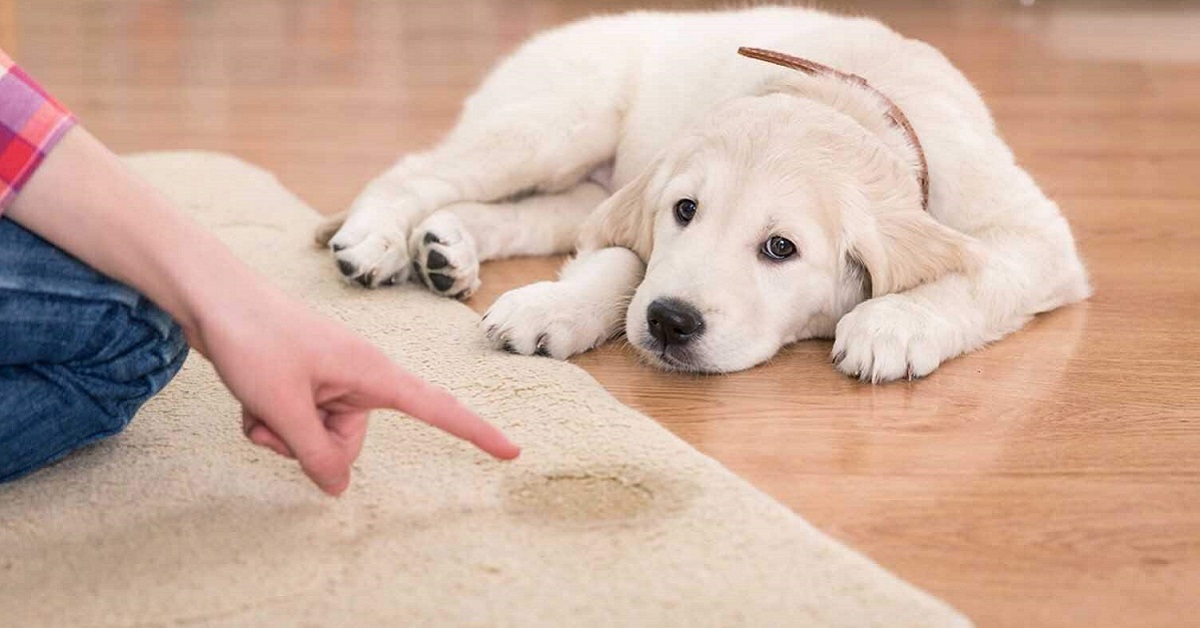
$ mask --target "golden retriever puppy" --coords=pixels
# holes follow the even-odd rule
[[[460,120],[445,140],[429,151],[406,157],[363,190],[344,220],[327,227],[318,239],[329,244],[343,275],[369,288],[414,278],[438,293],[463,299],[479,287],[479,262],[502,257],[576,252],[557,281],[536,283],[503,294],[483,320],[483,330],[498,349],[562,359],[587,350],[621,333],[649,360],[667,369],[728,373],[769,360],[784,344],[811,338],[834,338],[833,361],[841,372],[873,382],[926,376],[947,360],[1018,330],[1034,315],[1087,297],[1091,289],[1069,227],[1056,206],[1015,162],[975,89],[937,50],[868,19],[841,17],[809,9],[764,7],[731,12],[626,14],[585,20],[536,36],[498,66],[467,102]]]

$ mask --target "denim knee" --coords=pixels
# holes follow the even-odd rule
[[[188,352],[188,346],[182,328],[164,312],[142,297],[134,308],[113,303],[113,314],[97,326],[96,345],[90,354],[72,366],[79,383],[105,416],[105,425],[114,433],[125,427],[143,404],[167,385],[182,366]]]
[[[0,367],[0,482],[16,479],[61,458],[71,451],[122,431],[144,403],[168,384],[185,361],[189,349],[182,329],[163,312],[142,297],[131,307],[128,302],[97,301],[69,306],[78,331],[88,339],[72,359],[59,362],[38,362]]]

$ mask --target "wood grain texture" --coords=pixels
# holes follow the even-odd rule
[[[0,0],[0,49],[4,50],[10,56],[19,56],[18,40],[16,28],[15,0]]]
[[[619,398],[646,413],[822,528],[965,611],[983,626],[1188,626],[1200,621],[1200,170],[1200,9],[1192,2],[1044,1],[1025,8],[1013,0],[822,2],[882,17],[903,32],[938,46],[981,88],[1014,152],[1072,220],[1098,292],[1089,302],[1039,317],[1023,331],[983,351],[952,361],[926,381],[873,387],[840,377],[827,363],[828,342],[792,346],[766,366],[730,376],[700,377],[662,373],[643,366],[621,345],[606,347],[575,359]],[[342,209],[362,185],[404,152],[428,145],[449,129],[464,98],[497,58],[533,32],[588,13],[645,5],[627,1],[478,0],[388,1],[213,0],[204,2],[27,0],[17,3],[20,60],[118,151],[197,148],[227,151],[278,172],[282,181],[324,212]],[[472,306],[482,311],[504,289],[555,275],[556,260],[515,260],[488,264]]]

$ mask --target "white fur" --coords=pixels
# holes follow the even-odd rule
[[[365,189],[330,243],[346,274],[368,287],[407,277],[414,253],[419,277],[442,294],[466,296],[477,287],[478,262],[504,256],[566,252],[578,234],[577,255],[559,280],[520,288],[500,297],[484,323],[489,339],[518,353],[569,357],[624,331],[632,344],[664,368],[719,372],[748,368],[772,357],[782,345],[807,338],[835,337],[833,359],[842,372],[875,382],[929,374],[942,362],[1019,329],[1032,315],[1085,298],[1091,292],[1068,225],[998,137],[986,107],[968,81],[936,50],[871,21],[793,7],[710,13],[633,13],[578,22],[537,36],[501,64],[467,102],[460,122],[443,142],[428,152],[407,157]],[[924,147],[931,183],[928,211],[921,207],[914,146],[887,118],[885,105],[867,89],[835,78],[811,76],[736,55],[739,45],[778,50],[864,77],[905,111]],[[647,329],[648,304],[667,297],[688,302],[704,316],[703,333],[685,347],[660,347]],[[799,254],[782,262],[766,260],[758,247],[772,235],[795,242]],[[683,197],[697,200],[696,219],[683,227],[671,209]],[[439,248],[450,267],[429,269],[428,252]],[[450,289],[434,287],[430,273],[446,275]]]
[[[611,338],[620,327],[626,310],[625,299],[637,288],[644,266],[631,250],[618,247],[611,247],[573,260],[565,266],[559,280],[539,282],[506,293],[497,300],[482,321],[489,338],[506,350],[527,355],[536,354],[562,359],[588,350]]]

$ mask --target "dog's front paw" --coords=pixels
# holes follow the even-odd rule
[[[482,285],[479,276],[480,266],[475,242],[458,217],[448,211],[439,211],[430,216],[413,231],[409,245],[415,256],[413,270],[424,284],[435,293],[457,299],[466,299]]]
[[[836,328],[832,359],[836,367],[845,374],[867,381],[878,383],[904,378],[912,379],[926,376],[935,370],[943,360],[940,329],[947,323],[934,313],[901,295],[890,295],[865,301],[840,320]]]
[[[371,288],[405,282],[408,277],[411,258],[408,245],[408,212],[398,205],[375,201],[368,201],[353,209],[347,219],[329,241],[329,246],[333,252],[338,268],[345,277],[365,287]]]
[[[514,353],[525,355],[538,355],[564,359],[588,350],[607,340],[613,333],[611,322],[605,320],[607,308],[580,288],[559,282],[546,281],[533,284],[507,292],[496,301],[481,323],[490,342],[496,347]]]

